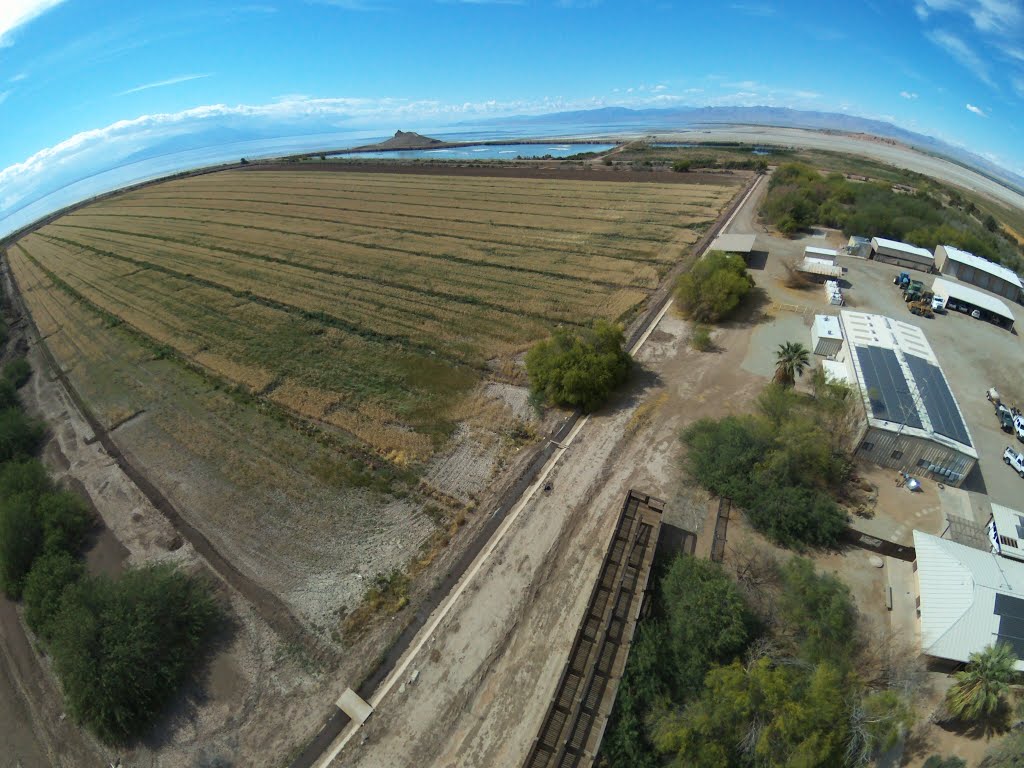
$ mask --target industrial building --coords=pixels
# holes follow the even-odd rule
[[[933,281],[932,290],[935,295],[945,298],[945,309],[972,313],[977,311],[980,319],[987,320],[1007,329],[1012,329],[1015,319],[1013,314],[1006,304],[994,296],[978,289],[955,281],[938,277]]]
[[[929,250],[901,242],[882,238],[874,237],[871,241],[871,251],[869,257],[877,261],[889,263],[903,267],[929,272],[934,268],[934,256]]]
[[[1020,301],[1022,285],[1020,278],[1010,269],[949,245],[938,245],[935,251],[935,267],[943,274],[988,291],[1014,302]]]
[[[958,487],[977,464],[978,457],[965,421],[936,357],[922,330],[916,326],[882,316],[845,310],[840,314],[845,342],[840,356],[851,371],[862,399],[866,420],[863,434],[855,451],[856,455],[883,466],[923,476]]]
[[[805,247],[803,260],[796,265],[796,269],[804,274],[807,278],[821,282],[841,279],[844,273],[843,267],[836,264],[837,254],[836,250],[813,247]]]
[[[988,552],[915,530],[913,534],[916,557],[914,564],[917,586],[917,606],[922,652],[933,657],[954,662],[969,662],[971,654],[997,643],[1010,644],[1017,656],[1016,669],[1024,672],[1024,565]]]
[[[843,346],[844,339],[841,325],[838,317],[833,315],[816,315],[812,327],[812,347],[814,354],[829,358],[834,358],[839,354]]]
[[[1024,515],[1020,512],[998,504],[991,503],[992,514],[986,528],[993,553],[1008,558],[1024,562]]]

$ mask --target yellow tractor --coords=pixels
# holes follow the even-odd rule
[[[930,298],[926,300],[918,300],[910,302],[908,304],[909,311],[913,314],[927,318],[934,318],[934,313],[931,304]]]

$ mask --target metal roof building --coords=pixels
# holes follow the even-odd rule
[[[1015,321],[1014,315],[1004,302],[992,295],[967,285],[937,276],[933,283],[932,289],[935,294],[945,297],[947,308],[958,307],[965,307],[969,310],[979,309],[984,319],[993,320],[1003,327],[1011,329]]]
[[[720,234],[713,241],[710,246],[709,251],[721,251],[729,253],[741,254],[745,256],[751,253],[754,249],[756,239],[756,235],[731,234]]]
[[[1019,659],[1015,668],[1024,672],[1024,565],[987,552],[915,530],[913,534],[916,554],[915,569],[918,592],[918,610],[922,651],[930,656],[961,662],[969,661],[970,654],[996,643],[1010,643]]]
[[[977,463],[978,457],[962,413],[923,331],[916,326],[882,316],[844,310],[841,316],[850,361],[862,400],[866,418],[866,428],[855,454],[882,465],[910,473],[927,476],[950,485],[959,486]]]
[[[941,273],[986,290],[1015,302],[1019,300],[1023,287],[1020,279],[1013,271],[1005,267],[949,245],[938,245],[935,251],[935,266]]]
[[[931,271],[934,265],[934,255],[926,249],[917,247],[910,244],[883,238],[874,237],[871,241],[871,252],[869,258],[905,267],[927,271]]]

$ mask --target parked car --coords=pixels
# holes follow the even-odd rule
[[[996,409],[996,415],[999,420],[1001,429],[1008,433],[1013,433],[1014,429],[1013,423],[1014,417],[1009,408],[1002,404],[999,404]]]
[[[1016,414],[1013,419],[1013,427],[1017,438],[1020,442],[1024,442],[1024,415]]]
[[[1004,462],[1017,472],[1020,477],[1024,479],[1024,454],[1019,453],[1007,445],[1003,455]]]

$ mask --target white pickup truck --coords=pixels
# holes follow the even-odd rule
[[[1024,442],[1024,415],[1017,413],[1013,418],[1013,429],[1019,442]]]
[[[1024,478],[1024,455],[1016,451],[1011,447],[1007,445],[1003,455],[1004,462],[1017,472],[1020,477]]]

